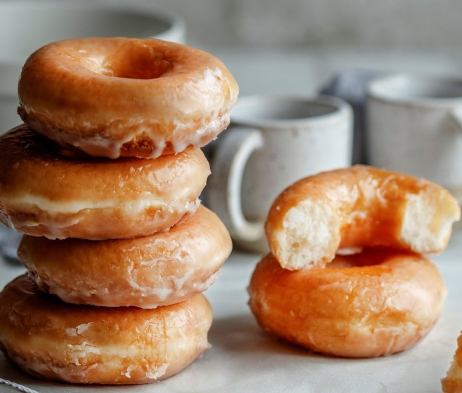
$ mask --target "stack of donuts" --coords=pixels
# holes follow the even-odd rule
[[[260,261],[253,273],[249,287],[250,300],[249,304],[258,322],[264,329],[278,337],[316,352],[342,357],[365,358],[390,355],[410,348],[419,342],[431,329],[439,318],[446,294],[444,283],[435,264],[423,254],[442,252],[450,238],[453,222],[460,220],[460,209],[457,202],[448,191],[433,183],[401,174],[366,166],[355,166],[322,173],[302,179],[290,186],[277,197],[269,211],[265,228],[271,252]]]
[[[210,172],[209,165],[200,148],[215,138],[229,124],[229,113],[237,98],[238,86],[226,67],[211,55],[187,46],[153,39],[89,38],[51,43],[33,53],[24,65],[19,83],[19,113],[24,123],[0,137],[0,222],[23,234],[17,257],[29,271],[8,284],[0,295],[0,347],[8,358],[32,375],[74,383],[139,384],[164,379],[184,369],[208,347],[207,334],[212,322],[211,307],[202,293],[216,280],[218,270],[231,252],[231,241],[228,232],[216,215],[201,205],[199,198]]]

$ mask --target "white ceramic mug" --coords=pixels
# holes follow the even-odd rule
[[[40,47],[50,42],[68,38],[87,37],[123,36],[130,37],[154,37],[177,42],[185,42],[185,24],[182,18],[175,13],[156,7],[131,4],[119,4],[97,1],[90,2],[78,0],[57,1],[43,0],[28,1],[20,0],[0,1],[0,135],[21,122],[17,112],[18,101],[17,96],[17,84],[22,66],[30,54]]]
[[[398,74],[377,78],[370,82],[367,93],[367,142],[368,164],[428,179],[437,183],[448,189],[462,204],[462,80],[450,78],[420,75]]]
[[[215,211],[227,227],[236,245],[249,251],[264,252],[268,249],[263,227],[269,209],[276,196],[295,181],[314,173],[349,166],[352,159],[352,112],[350,106],[342,100],[328,96],[309,97],[258,96],[250,96],[239,99],[231,114],[231,127],[219,137],[212,161],[212,172],[206,189],[207,203],[211,209]]]

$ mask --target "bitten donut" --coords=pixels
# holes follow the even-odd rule
[[[21,233],[53,239],[78,238],[101,240],[112,238],[128,238],[146,235],[167,229],[189,215],[195,212],[199,204],[198,198],[204,187],[210,171],[209,164],[200,149],[189,149],[176,155],[167,155],[155,159],[120,158],[116,160],[61,155],[57,144],[21,125],[0,137],[0,222]]]
[[[317,267],[293,271],[282,268],[272,254],[268,254],[257,266],[253,274],[249,288],[251,309],[260,325],[269,332],[283,339],[320,353],[353,358],[385,356],[402,351],[415,345],[428,333],[439,318],[447,291],[440,275],[432,260],[411,252],[377,248],[348,256],[338,256],[324,268]]]
[[[131,307],[112,308],[65,304],[54,296],[40,292],[30,278],[24,274],[8,284],[0,295],[0,345],[6,356],[29,374],[43,378],[83,384],[141,384],[164,379],[177,373],[185,368],[209,347],[207,336],[212,320],[212,312],[209,303],[201,293],[183,302],[150,310]]]
[[[66,148],[76,148],[90,155],[114,158],[121,156],[130,156],[155,158],[163,154],[183,151],[187,146],[201,147],[213,140],[229,123],[229,112],[237,100],[238,88],[236,81],[221,61],[209,54],[197,49],[183,45],[154,39],[112,38],[84,38],[61,41],[46,45],[31,55],[23,67],[19,82],[19,113],[24,122],[34,129]]]
[[[39,289],[57,295],[65,302],[72,303],[114,307],[123,306],[134,306],[149,308],[171,304],[185,299],[196,293],[205,291],[216,280],[218,270],[230,254],[232,246],[230,237],[225,227],[216,215],[201,205],[195,214],[180,225],[175,226],[167,232],[158,233],[150,236],[124,240],[109,240],[101,242],[74,239],[58,240],[51,240],[41,237],[24,236],[18,250],[18,258],[31,273]]]
[[[334,258],[339,249],[384,246],[411,250],[418,253],[438,253],[445,248],[450,237],[452,224],[460,218],[460,209],[456,200],[448,191],[437,185],[428,181],[376,168],[358,165],[353,167],[326,172],[303,179],[290,186],[277,197],[269,211],[265,227],[270,249],[284,268],[293,270],[306,267],[323,266]]]

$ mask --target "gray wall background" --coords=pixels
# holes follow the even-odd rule
[[[391,48],[433,49],[462,50],[462,0],[280,0],[137,0],[145,4],[156,4],[176,11],[183,16],[186,21],[190,42],[195,43],[233,45],[253,45],[269,47],[280,46],[296,46],[319,47],[330,45]]]

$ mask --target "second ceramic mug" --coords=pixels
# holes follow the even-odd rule
[[[266,252],[268,248],[263,227],[269,209],[275,197],[289,185],[302,178],[315,173],[351,165],[352,157],[352,111],[348,103],[336,98],[326,96],[310,97],[258,96],[241,97],[231,113],[231,127],[219,138],[212,162],[212,173],[207,186],[207,203],[211,209],[215,211],[227,227],[236,245],[253,252]]]
[[[368,164],[428,179],[438,183],[452,192],[461,205],[462,203],[462,79],[425,75],[397,74],[384,76],[373,80],[368,86],[367,99],[368,118],[367,139]]]

